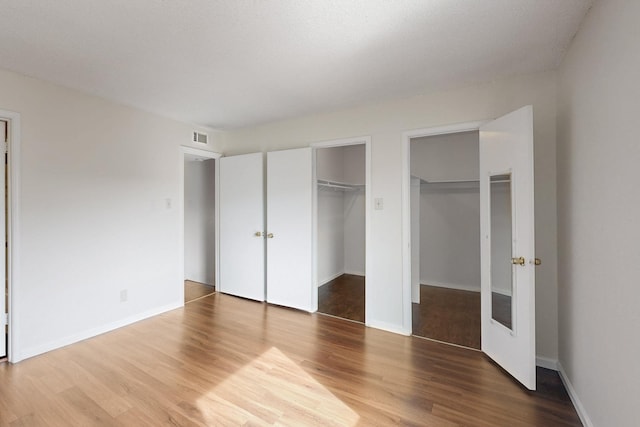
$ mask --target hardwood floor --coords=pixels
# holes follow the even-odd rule
[[[184,298],[185,304],[192,301],[214,293],[216,287],[189,280],[184,280]]]
[[[413,334],[419,336],[476,349],[480,349],[481,339],[480,306],[480,293],[476,292],[457,290],[431,286],[420,285],[420,304],[412,303],[412,322]]]
[[[216,293],[169,312],[94,338],[26,360],[16,365],[0,364],[0,426],[161,426],[249,425],[368,426],[579,426],[580,422],[555,373],[541,372],[538,392],[528,392],[479,352],[368,328],[360,324],[326,316],[310,314]]]
[[[344,274],[339,277],[318,288],[318,312],[363,323],[365,322],[365,277],[356,275]]]

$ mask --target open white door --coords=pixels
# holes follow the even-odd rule
[[[531,106],[526,106],[480,127],[480,186],[481,230],[481,298],[482,350],[497,363],[530,390],[536,389],[535,342],[535,286],[533,128],[533,112]]]
[[[1,287],[3,290],[0,296],[0,358],[7,356],[7,322],[6,291],[6,244],[0,244],[0,276],[2,279],[2,283]],[[0,184],[3,194],[0,198],[0,229],[2,229],[2,236],[6,236],[6,199],[4,193],[6,191],[5,178],[6,163],[3,158],[0,162]],[[0,134],[5,142],[4,146],[8,147],[8,124],[4,121],[0,121]],[[3,154],[5,157],[7,154]]]
[[[267,152],[267,302],[308,311],[315,311],[313,299],[314,293],[312,274],[312,245],[313,201],[312,148]]]
[[[265,248],[263,235],[264,229],[264,200],[263,156],[261,152],[243,155],[220,158],[219,189],[219,226],[220,230],[219,243],[220,250],[219,261],[219,290],[224,293],[260,301],[264,301],[264,278]]]

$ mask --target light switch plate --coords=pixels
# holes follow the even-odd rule
[[[382,210],[384,206],[383,202],[383,198],[375,198],[374,203],[374,209],[377,210]]]

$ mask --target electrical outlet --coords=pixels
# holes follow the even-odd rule
[[[165,206],[167,210],[170,210],[172,207],[172,199],[170,198],[166,198],[165,201]]]
[[[126,302],[128,299],[128,291],[125,289],[120,291],[120,302]]]

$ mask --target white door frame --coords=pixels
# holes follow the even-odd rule
[[[19,338],[16,334],[18,330],[20,312],[15,309],[18,305],[19,295],[20,272],[17,266],[21,264],[19,259],[20,251],[20,178],[21,120],[20,113],[0,109],[0,118],[8,122],[9,130],[8,159],[8,197],[7,224],[8,246],[7,251],[8,261],[7,266],[8,288],[8,318],[9,330],[7,356],[9,362],[19,361]]]
[[[402,240],[403,244],[402,249],[403,270],[402,281],[403,323],[403,330],[412,333],[412,307],[411,272],[411,217],[410,196],[411,182],[410,153],[410,141],[414,138],[449,134],[473,131],[479,131],[480,126],[489,120],[480,120],[442,126],[417,129],[408,131],[402,133]]]
[[[178,281],[180,304],[184,306],[184,204],[184,165],[185,155],[192,155],[204,159],[215,159],[215,181],[214,185],[215,197],[215,284],[217,289],[219,281],[219,158],[223,156],[221,153],[204,150],[186,146],[180,146],[179,161],[179,186],[178,197],[179,209],[178,207],[180,225],[179,228],[179,267],[180,277]]]
[[[313,222],[312,241],[313,243],[312,262],[313,281],[312,281],[314,300],[313,304],[315,312],[317,311],[318,281],[318,237],[317,233],[318,225],[318,215],[317,202],[318,198],[317,189],[316,152],[318,148],[326,148],[348,146],[365,144],[365,277],[371,277],[371,252],[369,247],[372,241],[372,226],[371,217],[373,205],[371,186],[372,181],[371,168],[371,136],[356,137],[339,139],[317,142],[310,144],[313,149],[313,199],[314,203],[313,210]],[[367,285],[369,281],[365,280],[365,325],[370,326],[370,311],[369,302],[372,298],[368,298]]]

